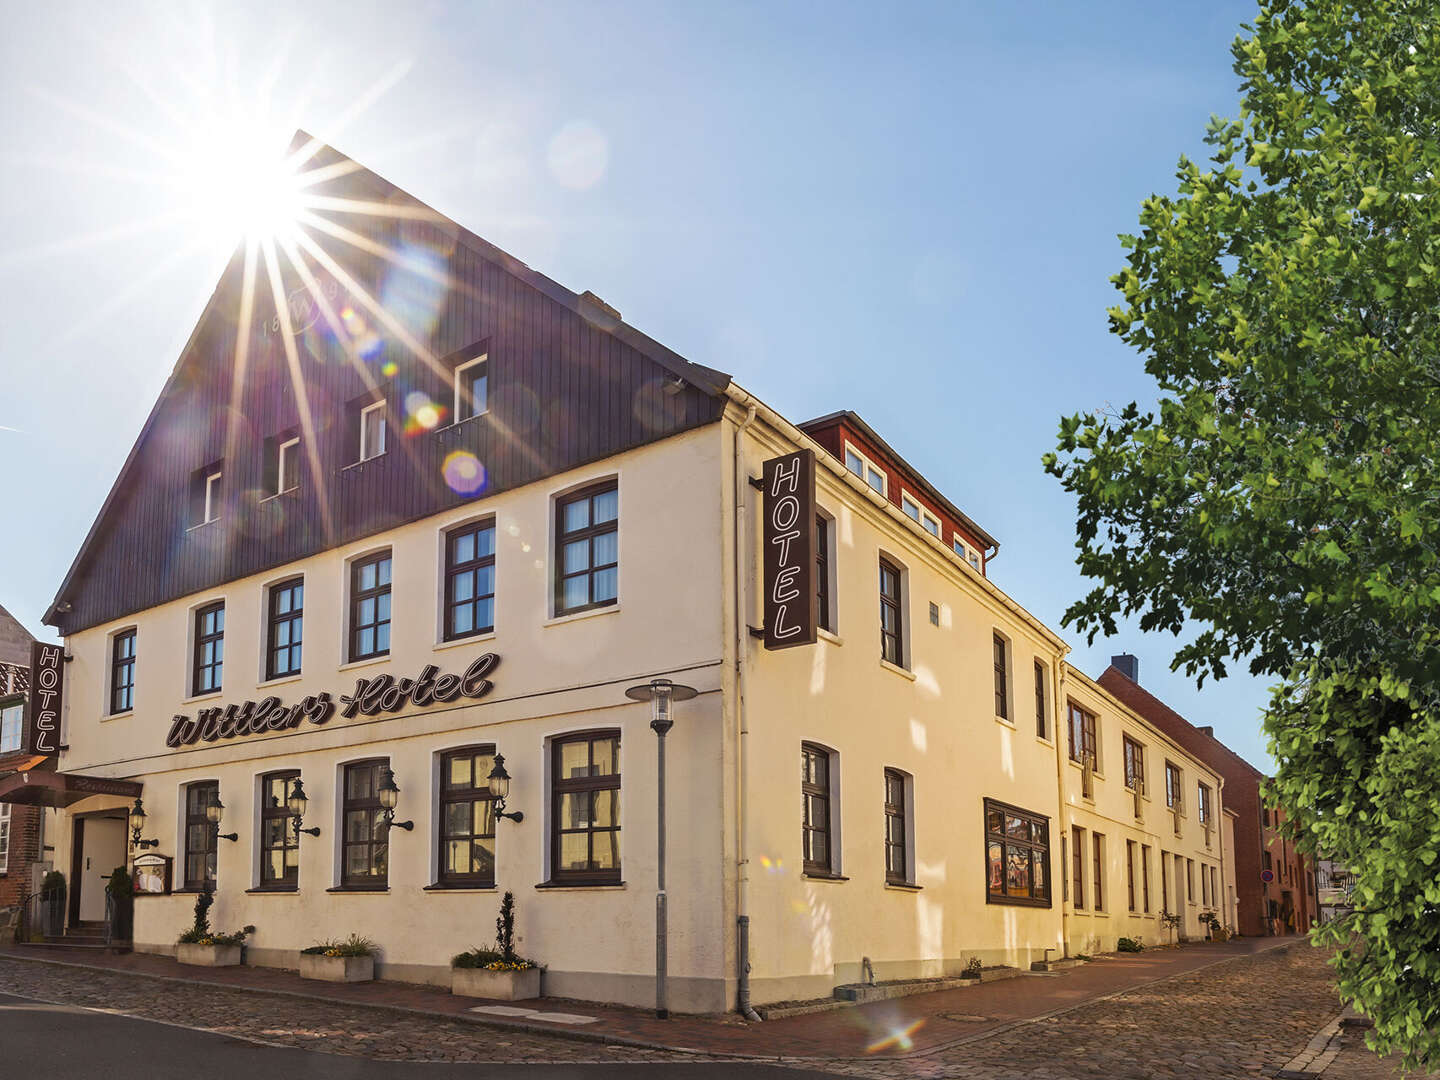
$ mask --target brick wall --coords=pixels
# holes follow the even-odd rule
[[[42,860],[41,816],[44,808],[11,804],[9,857],[7,869],[0,876],[0,909],[18,906],[29,892],[31,885],[31,866]]]

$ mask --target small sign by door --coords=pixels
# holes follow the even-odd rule
[[[135,894],[140,895],[163,895],[171,893],[171,857],[152,853],[137,856],[133,862],[132,878]]]

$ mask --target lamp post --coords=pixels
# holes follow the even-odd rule
[[[493,810],[496,818],[508,818],[518,824],[522,822],[524,816],[522,811],[506,812],[506,807],[510,784],[510,776],[504,766],[504,755],[496,753],[492,771],[488,774],[488,787],[493,799]]]
[[[664,678],[654,678],[649,683],[630,687],[625,692],[627,697],[637,701],[649,701],[652,706],[651,726],[657,735],[657,787],[658,791],[657,836],[656,955],[656,1017],[668,1020],[667,988],[668,946],[667,899],[665,875],[666,853],[666,736],[673,725],[671,702],[691,699],[698,693],[694,688],[674,683]]]
[[[382,769],[382,777],[377,794],[384,813],[383,821],[386,828],[398,827],[409,831],[413,829],[413,821],[408,820],[401,822],[395,821],[395,809],[398,804],[399,789],[395,783],[392,770],[387,766]]]
[[[142,840],[141,836],[147,817],[141,799],[137,797],[133,806],[129,811],[129,822],[131,829],[131,843],[133,847],[144,849],[158,846],[160,842],[158,839]]]
[[[293,781],[286,802],[287,809],[293,818],[293,827],[297,843],[299,835],[303,833],[316,837],[320,836],[320,827],[302,828],[304,814],[308,806],[308,798],[303,788],[301,778],[297,776]]]

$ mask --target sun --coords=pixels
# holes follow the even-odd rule
[[[231,249],[239,243],[285,242],[293,236],[304,208],[302,193],[306,185],[299,152],[287,149],[291,132],[254,122],[239,123],[232,121],[213,123],[194,133],[193,144],[185,153],[184,176],[179,187],[190,217],[205,242]]]

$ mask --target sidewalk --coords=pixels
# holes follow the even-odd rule
[[[588,1041],[725,1056],[825,1059],[912,1056],[984,1038],[1026,1021],[1044,1017],[1231,958],[1250,955],[1305,940],[1287,937],[1200,944],[1108,956],[1060,973],[1035,975],[754,1024],[733,1017],[677,1017],[662,1022],[643,1010],[546,999],[517,1004],[532,1013],[521,1017],[471,1010],[509,1005],[454,996],[437,988],[388,981],[354,984],[332,984],[303,980],[293,971],[249,967],[206,969],[183,966],[169,958],[147,954],[109,955],[72,948],[0,947],[0,958],[125,973],[191,984],[259,991],[356,1007],[378,1007]]]

